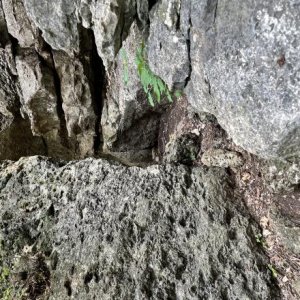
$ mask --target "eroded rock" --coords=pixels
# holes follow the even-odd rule
[[[241,156],[237,152],[220,149],[209,149],[202,154],[201,160],[204,165],[211,167],[211,166],[225,168],[229,167],[234,168],[239,167],[243,164],[243,160]]]
[[[38,261],[43,275],[39,278],[46,286],[39,295],[41,299],[65,299],[69,296],[76,299],[90,299],[94,297],[104,299],[165,299],[169,298],[186,299],[202,298],[215,299],[280,299],[277,288],[271,285],[265,258],[258,251],[254,237],[257,227],[230,199],[231,192],[224,172],[219,170],[204,171],[199,168],[190,169],[182,166],[152,166],[145,169],[134,167],[128,168],[101,160],[90,159],[78,162],[54,163],[40,157],[31,157],[15,163],[8,161],[0,164],[0,232],[4,264],[10,264],[17,277],[15,288],[23,284],[23,288],[28,287],[28,282],[18,275],[32,269],[32,261]]]
[[[189,44],[186,31],[186,35],[181,32],[180,27],[183,22],[181,19],[181,1],[175,0],[170,1],[165,0],[155,6],[151,13],[150,24],[150,34],[148,40],[148,53],[149,65],[152,71],[163,79],[167,84],[170,90],[174,88],[183,88],[190,75]]]
[[[34,46],[35,43],[38,36],[38,29],[32,22],[28,17],[25,9],[23,0],[2,0],[4,13],[5,13],[5,18],[9,33],[15,38],[17,39],[20,46],[25,48]]]

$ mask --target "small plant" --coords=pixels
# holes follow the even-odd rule
[[[268,268],[271,272],[273,278],[277,278],[278,274],[278,273],[274,267],[272,266],[274,265],[268,264]]]
[[[162,96],[166,96],[169,101],[170,102],[174,101],[172,99],[171,93],[166,85],[161,78],[154,74],[151,70],[149,66],[146,61],[145,54],[145,47],[143,42],[139,48],[138,48],[136,56],[136,62],[138,74],[140,78],[141,83],[145,92],[147,96],[148,101],[151,106],[154,107],[154,99],[159,103],[160,103]]]

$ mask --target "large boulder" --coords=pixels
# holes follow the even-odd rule
[[[266,1],[254,1],[250,0],[242,1],[231,0],[227,1],[205,1],[192,2],[191,11],[191,22],[192,26],[190,30],[192,75],[187,93],[193,106],[199,110],[205,110],[214,114],[236,143],[251,152],[266,158],[277,157],[287,159],[300,157],[300,81],[299,72],[300,62],[299,58],[300,42],[298,38],[300,27],[299,15],[300,9],[295,1],[278,0]]]
[[[179,83],[189,82],[186,89],[189,101],[196,111],[205,111],[215,115],[222,126],[239,146],[264,158],[276,158],[287,159],[300,157],[300,100],[299,56],[300,42],[298,38],[300,27],[299,15],[300,11],[299,5],[294,1],[280,0],[264,1],[212,0],[190,1],[162,0],[155,6],[151,21],[148,54],[151,66],[171,87]],[[188,72],[187,57],[189,59],[191,75]]]
[[[279,299],[277,287],[271,284],[265,258],[256,246],[255,235],[258,229],[241,207],[232,202],[232,195],[226,173],[220,170],[167,166],[152,166],[145,169],[134,167],[129,168],[102,160],[88,159],[80,162],[56,163],[42,157],[22,158],[16,163],[7,161],[0,164],[0,212],[1,266],[11,269],[10,281],[14,283],[14,290],[32,299],[90,299],[272,299]]]

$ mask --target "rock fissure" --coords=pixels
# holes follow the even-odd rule
[[[64,146],[68,147],[68,139],[67,124],[65,114],[63,107],[63,102],[61,90],[61,83],[58,72],[57,71],[55,67],[54,58],[53,53],[51,48],[47,47],[49,50],[49,52],[51,60],[51,69],[53,73],[53,77],[56,95],[57,97],[57,111],[58,117],[60,121],[60,125],[59,134],[61,141],[63,145]],[[43,59],[40,55],[40,59],[42,63]],[[43,143],[47,140],[43,139]]]

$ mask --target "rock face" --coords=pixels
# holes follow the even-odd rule
[[[299,136],[300,115],[299,88],[299,41],[297,37],[300,29],[299,14],[299,5],[294,1],[238,1],[234,0],[226,1],[170,1],[164,0],[157,4],[156,12],[151,20],[149,56],[151,64],[157,73],[169,84],[173,84],[180,81],[188,75],[171,80],[177,71],[176,67],[184,63],[188,55],[192,71],[186,91],[189,100],[196,110],[209,112],[215,115],[220,123],[237,144],[249,151],[266,158],[299,158],[300,141]],[[182,38],[185,38],[188,48],[182,46]],[[174,63],[170,62],[170,57],[174,58]],[[174,46],[170,48],[170,39]],[[181,67],[181,71],[186,69]]]
[[[40,157],[32,157],[15,163],[7,161],[0,164],[1,255],[3,264],[11,267],[15,290],[19,289],[31,299],[98,299],[278,299],[277,288],[271,286],[265,260],[255,244],[256,225],[234,204],[225,173],[212,169],[207,171],[197,168],[162,166],[152,166],[145,169],[134,167],[128,168],[101,160],[88,159],[81,162],[55,163]]]
[[[120,154],[142,159],[151,158],[151,152],[158,144],[157,140],[163,107],[157,107],[153,110],[148,106],[136,71],[135,54],[143,41],[147,50],[147,60],[152,71],[163,79],[170,89],[182,89],[194,110],[199,113],[204,111],[213,114],[237,145],[264,158],[275,158],[298,161],[300,156],[299,51],[299,5],[294,1],[252,1],[165,0],[157,1],[135,0],[126,1],[116,0],[59,0],[54,2],[47,0],[0,0],[0,51],[8,53],[1,57],[1,63],[9,73],[5,85],[11,89],[6,94],[6,102],[17,96],[17,112],[7,114],[1,118],[1,131],[7,140],[15,124],[12,120],[27,124],[27,132],[32,131],[31,140],[42,141],[40,149],[37,142],[29,149],[24,142],[25,153],[44,154],[67,159],[87,157],[103,151],[116,155]],[[10,151],[1,151],[0,157],[12,159],[17,150],[11,148]],[[124,84],[124,73],[128,78],[128,84]],[[141,127],[146,133],[141,136]],[[4,107],[0,113],[4,115]]]
[[[300,27],[299,18],[299,6],[293,1],[271,1],[266,2],[256,1],[210,1],[215,3],[214,7],[208,6],[194,5],[191,11],[191,21],[193,25],[191,32],[191,55],[193,71],[189,88],[189,98],[196,107],[206,110],[216,115],[220,123],[233,138],[235,142],[250,151],[266,158],[274,157],[287,158],[299,157],[299,151],[300,141],[299,137],[300,115],[299,88],[300,84],[298,71],[299,67],[299,54],[300,44],[297,38]]]

